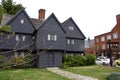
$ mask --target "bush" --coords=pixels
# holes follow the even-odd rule
[[[73,66],[74,61],[74,57],[70,54],[66,54],[64,57],[64,62],[62,62],[66,64],[64,65]]]
[[[87,58],[86,65],[94,65],[95,63],[96,58],[95,55],[91,54],[88,54],[84,56]]]
[[[76,55],[74,58],[74,64],[72,65],[77,66],[82,66],[86,65],[86,59],[87,61],[86,57],[85,57],[81,55]]]
[[[120,80],[120,72],[117,72],[109,74],[106,78],[106,80]]]
[[[64,56],[63,63],[62,67],[66,67],[64,68],[68,67],[72,67],[75,66],[73,67],[80,66],[93,65],[95,64],[95,61],[96,57],[94,55],[90,54],[85,55],[85,56],[80,55],[72,56],[71,54],[67,54]]]

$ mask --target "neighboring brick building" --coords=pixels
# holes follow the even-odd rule
[[[103,55],[109,57],[109,51],[108,53],[109,47],[107,43],[109,39],[111,42],[118,42],[119,44],[112,44],[110,45],[112,50],[112,52],[114,59],[116,59],[120,58],[120,18],[120,14],[116,16],[116,19],[117,23],[111,31],[100,35],[95,36],[95,40],[94,41],[95,45],[95,49],[97,56]]]

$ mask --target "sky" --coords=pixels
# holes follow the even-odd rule
[[[87,38],[94,39],[94,35],[95,36],[111,31],[112,29],[116,24],[116,15],[120,14],[120,0],[13,0],[13,2],[20,3],[25,7],[27,8],[25,9],[30,17],[33,18],[38,18],[38,10],[41,9],[45,9],[46,11],[46,18],[52,13],[54,13],[58,19],[61,23],[68,19],[70,17],[74,18],[73,19],[76,23],[80,29],[86,37]]]

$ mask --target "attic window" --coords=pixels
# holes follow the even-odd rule
[[[22,18],[20,22],[22,23],[20,24],[24,24],[24,20]]]
[[[73,31],[73,26],[69,26],[69,30]]]

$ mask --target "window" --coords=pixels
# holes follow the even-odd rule
[[[107,40],[110,40],[111,39],[111,35],[108,35],[107,38]]]
[[[103,43],[102,48],[103,49],[105,49],[105,45]]]
[[[22,39],[22,41],[25,41],[26,36],[23,36]]]
[[[25,53],[23,52],[21,52],[20,55],[24,58],[25,57]]]
[[[67,39],[67,44],[69,44],[74,45],[75,43],[74,39]]]
[[[16,41],[19,41],[19,35],[16,35]]]
[[[99,41],[97,37],[96,40],[97,43]]]
[[[22,18],[20,22],[21,22],[22,25],[24,22],[24,20]]]
[[[48,34],[48,41],[53,40],[53,41],[57,41],[57,35],[54,35]]]
[[[75,45],[74,44],[74,40],[71,40],[71,44]]]
[[[113,39],[117,39],[118,37],[118,33],[116,32],[114,33],[113,34]]]
[[[105,41],[105,37],[103,35],[101,38],[101,41]]]
[[[70,39],[67,39],[67,43],[70,44]]]
[[[73,31],[73,26],[69,26],[69,30]]]

